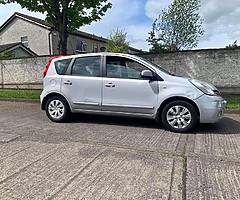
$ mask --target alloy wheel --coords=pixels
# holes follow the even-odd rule
[[[176,129],[183,129],[190,125],[192,119],[191,112],[185,107],[181,105],[175,105],[168,110],[166,118],[167,118],[167,123],[168,121],[169,125]]]
[[[56,100],[53,100],[49,103],[48,110],[51,117],[57,119],[61,119],[59,118],[63,117],[65,109],[63,104],[60,100],[54,99]]]

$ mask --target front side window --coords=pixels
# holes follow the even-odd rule
[[[101,59],[98,55],[98,57],[84,57],[76,58],[76,59],[73,65],[72,70],[72,75],[78,76],[82,76],[99,77],[100,75]]]
[[[55,68],[58,74],[60,75],[64,75],[67,69],[70,64],[72,59],[65,59],[63,60],[55,61]]]
[[[147,70],[148,68],[137,62],[130,59],[119,57],[113,56],[109,56],[108,55],[106,64],[107,70],[107,77],[112,78],[117,78],[136,79],[142,79],[141,74],[141,73],[143,70]]]

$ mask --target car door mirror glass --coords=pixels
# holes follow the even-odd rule
[[[154,77],[153,73],[149,70],[143,70],[141,73],[141,77],[146,78],[153,78]]]

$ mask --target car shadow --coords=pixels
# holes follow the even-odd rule
[[[139,118],[125,117],[111,116],[83,114],[73,114],[69,123],[82,123],[108,125],[126,126],[131,127],[136,127],[154,129],[160,129],[164,130],[164,128],[161,123],[157,123],[155,120]],[[231,118],[225,117],[218,122],[219,123],[213,124],[199,124],[198,126],[193,132],[189,132],[189,134],[240,134],[240,122]]]
[[[71,123],[80,123],[99,124],[113,125],[124,126],[134,127],[151,128],[162,128],[162,125],[157,123],[155,120],[139,118],[127,117],[112,116],[85,114],[73,114],[71,118],[70,124]]]
[[[199,124],[199,125],[195,131],[196,134],[227,134],[240,134],[240,122],[231,118],[225,117],[218,122],[219,123],[213,124]]]

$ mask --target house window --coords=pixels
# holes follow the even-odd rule
[[[96,53],[98,52],[98,46],[99,45],[95,44],[93,46],[93,52]]]
[[[25,36],[21,37],[21,42],[24,46],[28,47],[28,36]]]
[[[105,52],[106,51],[106,47],[101,47],[100,50],[100,52]]]
[[[87,43],[84,41],[78,41],[76,47],[76,52],[78,53],[87,52]]]

